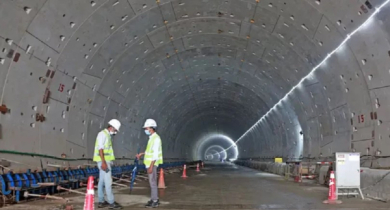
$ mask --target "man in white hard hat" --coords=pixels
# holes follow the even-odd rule
[[[121,124],[117,119],[113,119],[108,122],[108,127],[100,132],[98,133],[96,141],[95,146],[93,161],[97,162],[99,170],[98,195],[99,202],[98,207],[99,208],[109,207],[109,209],[120,209],[123,207],[114,201],[114,196],[112,190],[112,179],[111,166],[115,158],[113,149],[112,144],[112,137],[117,134],[121,126]],[[105,202],[103,188],[105,188],[107,199]]]
[[[139,158],[143,155],[145,155],[144,159],[144,163],[147,169],[148,176],[151,189],[151,199],[146,205],[146,207],[151,208],[155,208],[159,206],[159,202],[157,184],[157,169],[159,165],[163,163],[162,145],[160,136],[156,132],[157,124],[155,120],[151,119],[147,119],[143,127],[146,135],[148,135],[149,139],[145,153],[138,154],[137,157]]]

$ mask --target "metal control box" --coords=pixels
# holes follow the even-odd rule
[[[360,153],[335,153],[335,165],[336,175],[335,179],[336,185],[336,191],[338,195],[344,195],[359,194],[363,197],[361,193],[360,186]],[[351,192],[350,189],[354,189],[358,191],[355,193]],[[347,191],[347,193],[342,193],[342,191]]]

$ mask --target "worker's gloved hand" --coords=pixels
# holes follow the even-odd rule
[[[103,160],[101,167],[102,170],[105,171],[107,170],[107,163],[104,161]]]
[[[152,174],[153,170],[153,165],[151,168],[150,166],[147,170],[147,173],[150,174]]]

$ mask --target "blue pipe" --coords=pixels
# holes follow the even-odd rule
[[[79,184],[84,181],[90,176],[95,176],[93,177],[98,178],[99,174],[99,169],[96,167],[88,167],[84,169],[62,170],[58,169],[55,171],[48,171],[44,170],[41,172],[34,172],[33,174],[29,168],[26,173],[13,174],[12,171],[4,175],[0,175],[0,190],[3,195],[7,195],[11,194],[13,190],[6,190],[11,188],[15,189],[15,201],[18,202],[22,199],[21,196],[21,192],[26,191],[36,194],[51,193],[57,192],[55,186],[46,187],[42,187],[38,186],[38,182],[41,183],[53,182],[57,185],[61,185],[65,187],[70,187],[76,189],[80,187]],[[129,175],[132,173],[135,166],[134,164],[125,164],[127,165],[115,166],[112,167],[112,175],[119,178],[124,174]],[[184,164],[184,162],[167,162],[163,164],[158,168],[168,168],[173,167],[180,166]],[[143,171],[146,169],[144,165],[139,165],[136,171]]]
[[[43,182],[48,182],[47,173],[46,175],[46,171],[45,168],[42,172],[43,180]]]
[[[47,182],[54,182],[54,178],[52,173],[50,172],[46,173],[48,174],[47,176],[48,178],[47,177]],[[51,193],[54,194],[55,192],[55,188],[56,187],[52,186],[50,187],[49,188]]]
[[[16,184],[17,182],[17,186],[15,187],[19,187],[22,188],[23,186],[22,180],[19,174],[15,174],[15,177],[17,181]]]
[[[54,180],[54,181],[57,185],[58,184],[60,180],[59,173],[56,171],[53,172],[54,176],[53,174]]]
[[[59,174],[61,178],[60,177],[60,181],[64,181],[65,179],[64,175],[62,171],[59,171]]]
[[[18,185],[17,187],[20,187],[21,190],[23,186],[22,181],[19,175],[20,174],[15,174],[15,177],[18,182],[17,181]],[[17,202],[17,204],[20,200],[20,190],[17,190],[15,194],[15,202]]]
[[[39,183],[45,182],[42,180],[42,178],[39,172],[35,172],[38,182]],[[43,187],[41,188],[39,188],[39,190],[40,194],[45,193],[46,195],[47,191],[47,188]]]
[[[8,172],[6,176],[8,184],[9,187],[13,187],[14,189],[15,186],[12,175],[12,172]],[[10,192],[12,191],[11,189]]]
[[[10,173],[7,173],[7,176],[6,174],[8,182],[10,186],[11,187],[15,187],[14,180],[13,182],[12,172],[8,172]]]
[[[11,190],[6,190],[6,185],[7,187],[5,180],[2,175],[0,175],[0,179],[2,190],[2,194],[5,195],[9,195],[11,192]]]
[[[22,174],[25,182],[25,185],[28,189],[30,186],[30,181],[26,173],[24,173]]]

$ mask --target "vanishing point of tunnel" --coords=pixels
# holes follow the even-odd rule
[[[259,175],[244,166],[284,176],[285,171],[270,170],[271,165],[276,168],[275,158],[281,158],[285,168],[290,162],[303,164],[311,162],[317,170],[312,173],[321,174],[322,168],[316,162],[332,162],[340,152],[360,155],[360,181],[365,195],[376,200],[390,200],[390,158],[390,0],[92,0],[0,0],[0,168],[5,181],[10,170],[13,174],[29,171],[53,171],[65,168],[95,166],[92,161],[96,137],[111,119],[118,119],[123,125],[113,141],[117,166],[131,164],[137,153],[145,149],[148,142],[143,126],[146,119],[153,119],[158,123],[157,132],[161,137],[164,162],[210,161],[210,174],[197,178],[221,180],[215,177],[232,176],[243,182],[242,186],[254,187],[252,194],[263,187],[282,192],[283,185],[274,186],[274,181],[267,182],[270,177]],[[233,190],[225,185],[239,185],[233,183],[215,186],[225,193]],[[0,195],[7,191],[9,183],[0,183]],[[184,188],[181,183],[176,189],[191,193],[192,187]],[[221,199],[208,191],[211,201]],[[242,199],[252,204],[257,199]],[[166,191],[167,199],[175,197]],[[226,160],[232,163],[212,163]],[[226,194],[225,201],[230,202]]]

